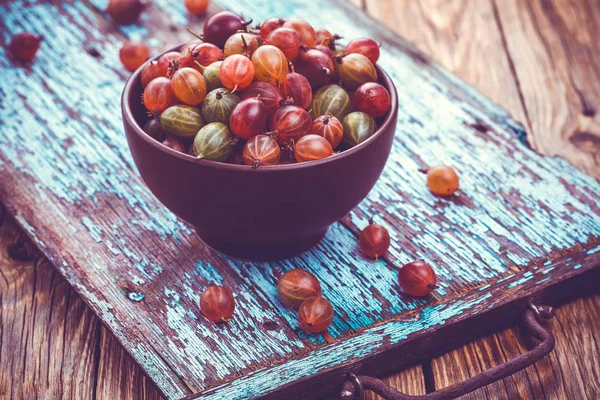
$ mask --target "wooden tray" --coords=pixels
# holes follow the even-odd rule
[[[99,12],[106,1],[23,2],[11,0],[0,5],[2,39],[22,30],[43,33],[46,38],[34,64],[25,66],[8,60],[4,47],[0,51],[0,199],[32,238],[105,323],[168,398],[243,399],[264,396],[274,398],[310,398],[339,389],[345,371],[382,374],[516,320],[526,298],[574,278],[562,295],[576,294],[573,285],[597,278],[600,261],[600,188],[597,182],[560,159],[540,157],[526,146],[524,130],[499,107],[353,7],[335,0],[307,1],[238,0],[220,1],[225,6],[260,21],[271,16],[298,16],[350,38],[369,35],[382,43],[381,65],[395,79],[401,104],[395,145],[384,174],[367,199],[331,229],[319,245],[302,256],[275,263],[254,263],[222,256],[204,246],[191,229],[158,203],[137,175],[122,132],[119,96],[127,75],[118,61],[118,49],[125,38],[151,39],[153,46],[173,45],[189,38],[182,30],[187,24],[200,28],[202,20],[187,20],[182,0],[157,0],[138,25],[117,28]],[[317,275],[337,312],[333,325],[325,335],[306,335],[300,330],[294,313],[284,308],[277,299],[276,281],[284,271],[298,266]],[[429,298],[417,299],[403,294],[397,283],[397,266],[420,257],[436,267],[441,287]],[[209,283],[225,284],[237,295],[236,319],[224,326],[213,325],[199,315],[198,294]],[[365,261],[356,250],[356,235],[372,215],[392,232],[393,244],[389,256],[377,262]],[[442,163],[455,166],[461,177],[461,194],[450,200],[435,198],[428,192],[419,169]]]

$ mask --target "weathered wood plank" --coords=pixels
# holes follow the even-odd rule
[[[548,324],[556,339],[556,347],[552,353],[532,366],[503,380],[487,386],[460,398],[463,399],[528,398],[564,399],[594,399],[600,397],[600,383],[597,378],[600,372],[599,348],[600,338],[600,293],[577,300],[558,309],[555,318]],[[432,367],[437,389],[465,380],[489,368],[511,359],[526,351],[521,341],[525,344],[522,333],[518,329],[512,328],[478,340],[433,360]]]
[[[306,376],[335,369],[380,351],[381,338],[391,333],[390,347],[439,323],[457,321],[463,312],[478,311],[476,304],[453,297],[466,289],[486,283],[529,265],[530,259],[567,252],[571,246],[584,244],[598,236],[598,189],[591,180],[559,162],[542,160],[513,141],[520,129],[499,108],[373,22],[332,1],[325,16],[299,1],[284,5],[261,1],[223,2],[260,20],[272,15],[299,16],[326,27],[332,19],[345,37],[370,35],[387,44],[381,62],[402,85],[403,101],[398,139],[387,171],[369,200],[343,224],[355,231],[363,225],[365,216],[378,212],[397,234],[392,263],[419,257],[434,261],[444,288],[433,298],[418,301],[399,295],[393,268],[383,261],[377,267],[357,256],[352,232],[337,223],[317,249],[293,260],[273,265],[246,263],[220,256],[203,246],[191,230],[156,202],[134,171],[120,128],[118,95],[124,78],[115,55],[124,35],[143,37],[151,33],[143,28],[116,29],[81,2],[39,3],[24,8],[9,2],[3,5],[2,33],[24,29],[47,32],[46,46],[30,69],[16,68],[1,56],[0,66],[9,81],[22,81],[22,85],[9,91],[2,112],[10,116],[0,132],[1,197],[16,218],[170,398],[191,393],[237,378],[241,373],[256,381],[256,394],[273,392],[274,385],[291,383]],[[274,294],[274,270],[290,268],[300,264],[318,273],[339,314],[329,338],[342,340],[326,346],[319,337],[300,337],[293,314],[283,312]],[[240,300],[236,322],[217,330],[198,315],[197,294],[206,284],[223,281],[235,290]],[[417,168],[440,160],[464,165],[463,193],[456,202],[435,201],[418,182]],[[378,323],[435,300],[440,301],[438,309],[424,308],[427,320],[406,329]],[[167,21],[182,18],[181,3],[162,1],[155,8]],[[212,390],[213,395],[248,396],[242,377],[236,385]],[[98,60],[80,50],[89,45],[98,46],[101,56]],[[511,278],[515,288],[530,279],[527,271]],[[270,371],[286,371],[285,379],[274,383]],[[561,276],[570,276],[573,266],[562,266]],[[267,321],[280,327],[275,331],[263,329]],[[561,182],[554,177],[558,170],[569,178]],[[523,208],[506,216],[506,206]],[[80,92],[82,87],[93,88],[93,96]],[[475,167],[490,156],[489,166]],[[70,74],[64,74],[64,65],[70,65]],[[571,231],[562,234],[568,222]],[[502,177],[516,175],[510,182]],[[29,72],[36,79],[24,79]],[[486,182],[493,175],[497,183]],[[471,267],[474,258],[480,265]]]

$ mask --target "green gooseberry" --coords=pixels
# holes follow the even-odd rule
[[[356,146],[364,141],[374,133],[377,127],[373,118],[364,112],[352,112],[343,119],[343,143],[350,147]]]
[[[350,90],[355,90],[364,83],[377,81],[377,73],[375,67],[367,57],[361,54],[355,53],[351,53],[337,59],[336,69],[338,72],[339,78],[344,86]]]
[[[224,87],[220,79],[220,67],[223,61],[216,61],[205,67],[203,67],[203,76],[205,80],[207,89],[208,93],[209,92],[215,89]]]
[[[160,122],[163,129],[170,134],[180,139],[191,141],[198,132],[205,124],[205,122],[199,109],[193,106],[187,105],[175,105],[166,109],[160,116]]]
[[[202,127],[196,136],[193,143],[193,153],[197,158],[215,161],[224,161],[229,158],[236,144],[237,140],[230,130],[227,125],[219,122],[213,122]]]
[[[351,99],[347,92],[340,86],[331,84],[323,87],[318,90],[313,97],[309,109],[309,113],[313,120],[327,113],[329,113],[341,121],[352,109]]]
[[[230,116],[233,110],[240,101],[240,98],[229,90],[224,88],[218,88],[207,94],[202,104],[202,112],[204,117],[207,122],[220,122],[225,124],[229,124]]]

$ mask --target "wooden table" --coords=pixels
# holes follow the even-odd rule
[[[543,154],[563,156],[593,175],[600,178],[600,119],[595,112],[600,100],[600,78],[598,74],[600,3],[582,0],[542,2],[478,0],[449,2],[396,0],[354,0],[357,4],[427,52],[434,58],[510,111],[527,129],[530,141]],[[115,398],[153,399],[162,397],[112,336],[62,278],[25,237],[4,209],[0,207],[0,394],[8,398],[70,398],[74,399]],[[471,398],[600,398],[600,294],[596,293],[562,306],[551,325],[557,339],[556,349],[550,356],[524,371],[472,394]],[[410,394],[421,394],[462,380],[525,351],[518,341],[519,329],[506,330],[464,346],[422,365],[415,366],[387,379],[392,385]]]

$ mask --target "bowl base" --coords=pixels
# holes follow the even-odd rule
[[[219,237],[215,237],[196,229],[197,234],[204,243],[213,249],[228,256],[255,261],[275,261],[293,257],[302,253],[310,249],[322,240],[328,228],[304,237],[279,241],[275,240],[267,241],[260,241],[238,242],[229,240]]]

